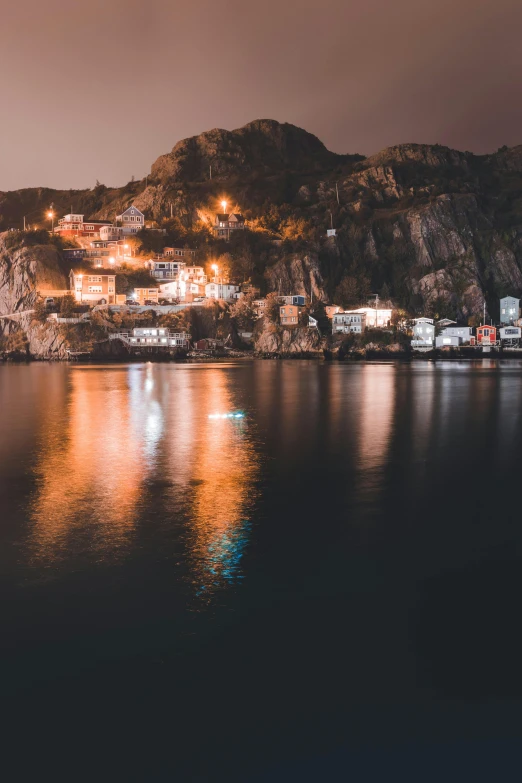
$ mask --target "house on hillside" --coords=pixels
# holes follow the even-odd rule
[[[104,242],[117,241],[121,239],[123,235],[123,231],[122,227],[111,225],[106,225],[100,228],[100,240]]]
[[[121,214],[116,217],[116,222],[122,229],[122,234],[125,236],[135,234],[145,228],[145,216],[139,209],[132,205]]]
[[[197,252],[193,249],[187,248],[181,245],[173,245],[175,246],[164,247],[163,253],[165,257],[175,257],[179,259],[183,259],[186,263],[191,261],[195,256]]]
[[[134,298],[140,305],[153,304],[158,304],[160,292],[160,288],[134,288]]]
[[[354,311],[346,311],[333,314],[332,321],[332,334],[341,333],[362,333],[366,327],[366,316],[364,312],[358,310]]]
[[[160,281],[169,280],[176,280],[181,273],[185,271],[186,265],[184,262],[161,259],[152,259],[148,264],[152,277]]]
[[[239,286],[231,283],[226,283],[212,282],[205,285],[205,294],[207,298],[214,299],[220,299],[229,301],[238,298],[239,290]]]
[[[58,224],[53,231],[60,236],[69,238],[80,237],[99,237],[100,231],[102,227],[110,225],[110,221],[96,220],[85,220],[83,214],[74,214],[70,213],[59,219]]]
[[[501,325],[507,325],[514,324],[518,319],[520,315],[520,300],[517,298],[508,296],[500,299],[500,321]]]
[[[299,316],[303,309],[301,306],[294,304],[284,304],[280,306],[280,321],[281,325],[286,326],[294,327],[299,325]]]
[[[116,300],[116,277],[113,270],[98,269],[100,270],[83,271],[71,270],[69,276],[70,286],[70,290],[76,300],[81,303],[98,304],[115,304]]]
[[[213,227],[213,231],[216,238],[228,240],[235,231],[244,230],[245,226],[245,218],[239,213],[217,213],[215,219],[215,223]]]

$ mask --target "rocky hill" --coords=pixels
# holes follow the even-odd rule
[[[0,194],[0,229],[21,225],[24,215],[32,214],[35,222],[52,201],[57,212],[78,211],[91,216],[112,217],[132,202],[167,230],[168,241],[183,240],[201,247],[201,257],[226,254],[232,272],[240,277],[249,276],[265,291],[306,293],[346,305],[358,304],[376,292],[412,312],[467,318],[481,314],[484,298],[491,316],[498,316],[498,297],[507,293],[522,294],[522,146],[482,156],[434,145],[412,144],[395,145],[365,159],[358,155],[338,155],[328,151],[316,137],[297,127],[260,119],[234,131],[213,130],[180,142],[153,164],[149,178],[116,189],[99,185],[86,191],[53,191],[39,188]],[[214,242],[204,221],[224,196],[247,216],[253,231],[229,245]],[[337,231],[335,239],[327,238],[326,231],[333,224]]]

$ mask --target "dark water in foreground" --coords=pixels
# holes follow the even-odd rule
[[[4,746],[18,753],[18,780],[30,769],[70,779],[212,781],[421,780],[520,779],[522,537],[522,365],[517,363],[374,365],[344,366],[302,362],[260,362],[229,365],[0,366],[0,579],[2,700],[10,726]],[[209,414],[244,410],[245,420],[208,419]]]

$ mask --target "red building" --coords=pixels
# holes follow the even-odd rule
[[[497,330],[495,326],[489,325],[482,325],[476,328],[477,338],[477,342],[480,344],[492,344],[496,342],[497,338]]]

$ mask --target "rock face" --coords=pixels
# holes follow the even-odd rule
[[[310,297],[316,300],[326,300],[327,296],[324,286],[318,259],[315,252],[301,255],[293,254],[280,260],[266,272],[270,290],[279,292],[283,295],[302,295]]]
[[[244,255],[260,289],[313,296],[331,302],[345,277],[361,298],[384,289],[395,303],[412,313],[464,318],[481,315],[485,299],[490,316],[498,316],[498,297],[508,294],[522,297],[522,145],[483,156],[435,145],[413,143],[391,146],[366,159],[329,152],[316,137],[295,126],[268,120],[257,120],[235,131],[215,129],[182,141],[154,163],[148,181],[126,183],[126,187],[110,189],[100,186],[81,192],[32,189],[0,194],[0,221],[21,221],[22,216],[53,202],[62,211],[74,210],[109,219],[133,202],[157,222],[170,217],[171,209],[185,230],[201,238],[206,230],[197,216],[212,214],[220,193],[226,193],[261,231],[267,230],[280,242],[255,256],[262,242],[245,249]],[[0,280],[0,309],[30,305],[32,279],[51,270],[50,248],[26,251],[35,259],[25,264],[4,254]],[[199,243],[211,255],[215,251],[210,238]],[[326,231],[335,225],[337,236],[327,238]],[[9,276],[12,263],[17,268],[12,281]]]
[[[15,234],[5,233],[0,235],[0,316],[16,314],[15,318],[10,319],[0,318],[0,333],[4,337],[17,332],[22,332],[28,344],[28,350],[34,356],[42,358],[64,358],[66,354],[65,342],[58,326],[48,323],[42,324],[35,321],[30,313],[24,313],[33,309],[38,297],[38,290],[54,290],[67,288],[67,280],[60,266],[60,257],[55,247],[51,245],[27,245]]]
[[[285,328],[271,323],[265,318],[261,318],[256,324],[253,335],[254,345],[256,352],[264,354],[302,354],[322,356],[327,342],[322,339],[317,330],[305,327]]]
[[[212,177],[227,177],[259,170],[265,173],[278,173],[283,169],[316,171],[339,163],[345,157],[329,152],[316,136],[290,124],[281,124],[272,120],[256,120],[239,129],[232,131],[215,129],[179,142],[171,152],[158,158],[151,168],[151,177],[158,182],[177,181],[199,182],[209,179],[209,170],[212,165]]]

